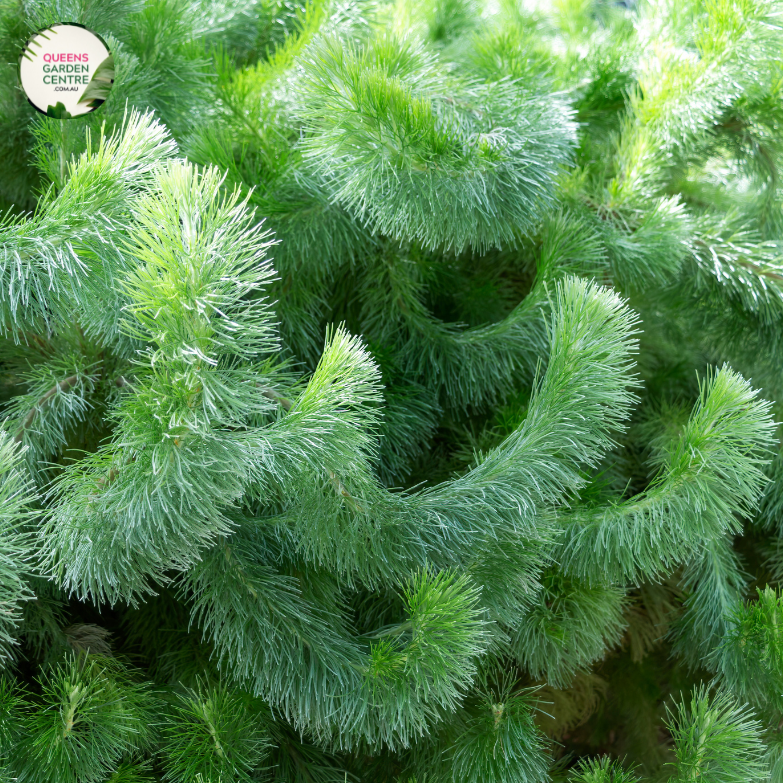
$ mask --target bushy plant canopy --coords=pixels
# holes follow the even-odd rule
[[[783,464],[777,430],[783,396],[783,5],[777,0],[560,0],[550,3],[465,0],[0,0],[0,381],[0,780],[24,783],[347,783],[783,782]],[[19,89],[15,61],[30,33],[60,20],[85,25],[106,39],[115,60],[115,82],[107,101],[91,114],[67,121],[37,114]]]

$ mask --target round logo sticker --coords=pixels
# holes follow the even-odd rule
[[[112,87],[114,79],[114,62],[110,51],[101,37],[84,27],[76,24],[58,24],[35,33],[26,44],[20,57],[19,74],[22,87],[32,105],[41,112],[51,117],[66,119],[80,116],[93,111],[105,101]]]

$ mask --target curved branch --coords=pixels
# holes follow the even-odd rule
[[[17,430],[14,436],[14,442],[19,443],[22,441],[24,434],[34,422],[38,414],[51,400],[58,392],[65,393],[75,386],[79,380],[79,376],[75,374],[68,377],[56,384],[40,398],[36,404],[29,412],[22,423]]]

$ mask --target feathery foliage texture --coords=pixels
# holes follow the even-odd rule
[[[783,460],[777,427],[783,408],[783,7],[779,0],[500,0],[0,0],[0,641],[0,780],[24,783],[640,783],[783,783]],[[85,117],[63,120],[36,114],[19,88],[15,63],[29,33],[58,21],[82,24],[104,36],[115,58],[115,84],[105,104]]]

